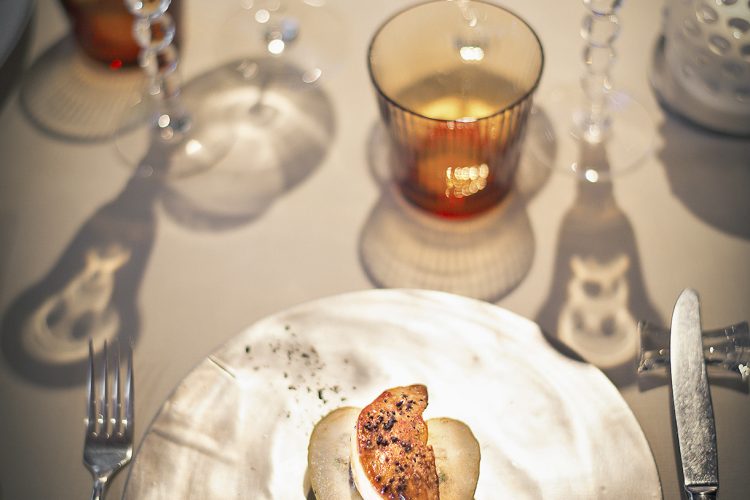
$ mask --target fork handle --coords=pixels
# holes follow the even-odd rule
[[[91,500],[103,500],[107,482],[106,478],[96,478],[94,482],[92,495]]]

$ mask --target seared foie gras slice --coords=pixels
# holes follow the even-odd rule
[[[365,499],[372,498],[377,494],[376,498],[392,500],[439,500],[438,479],[432,447],[427,444],[428,431],[422,416],[428,401],[427,389],[423,384],[387,389],[359,414],[352,440],[352,474],[356,487]]]

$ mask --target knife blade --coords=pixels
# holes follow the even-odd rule
[[[680,294],[673,312],[670,337],[670,367],[675,419],[684,480],[684,488],[691,499],[716,499],[719,483],[715,423],[703,351],[699,296],[694,290],[686,289]]]

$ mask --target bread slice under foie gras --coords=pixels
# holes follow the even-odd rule
[[[308,452],[308,465],[311,485],[317,500],[362,500],[363,497],[356,488],[350,466],[354,469],[351,459],[351,443],[356,423],[361,412],[359,408],[345,407],[332,411],[316,425],[311,436]],[[428,445],[432,446],[438,480],[440,500],[469,500],[473,498],[479,475],[480,453],[479,445],[468,426],[459,421],[448,418],[426,420],[428,431]],[[379,493],[373,487],[364,493]],[[377,499],[384,498],[378,494]]]

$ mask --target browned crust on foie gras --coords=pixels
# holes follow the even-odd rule
[[[428,431],[422,416],[428,402],[427,388],[423,385],[412,385],[386,390],[360,413],[356,425],[357,449],[362,466],[371,484],[380,494],[382,498],[390,500],[439,500],[438,479],[432,447],[427,445]]]

